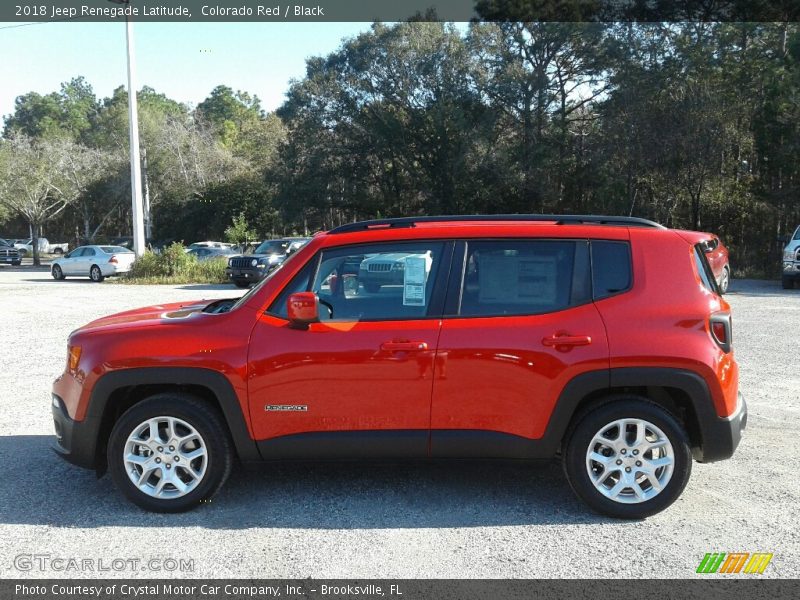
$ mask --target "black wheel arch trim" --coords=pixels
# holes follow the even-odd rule
[[[693,456],[700,462],[711,462],[731,457],[737,445],[746,422],[746,410],[734,420],[722,418],[717,415],[709,388],[702,376],[693,371],[666,367],[628,367],[583,373],[574,378],[564,387],[541,441],[545,449],[554,453],[558,450],[567,431],[584,398],[593,393],[622,388],[672,388],[680,390],[687,397],[693,412],[694,423],[685,423],[689,427],[697,430],[688,432],[693,439]]]
[[[108,372],[99,378],[92,390],[86,419],[97,424],[96,439],[111,395],[118,389],[134,386],[155,385],[194,386],[206,388],[216,397],[232,437],[239,459],[244,462],[259,460],[260,458],[255,442],[250,435],[242,408],[230,381],[220,372],[201,367],[143,367],[123,369]]]

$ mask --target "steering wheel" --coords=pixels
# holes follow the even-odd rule
[[[333,318],[334,310],[333,305],[325,300],[319,299],[319,303],[327,308],[329,312],[329,318]]]

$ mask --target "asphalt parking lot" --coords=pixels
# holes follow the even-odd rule
[[[239,296],[242,292],[230,286],[134,286],[92,283],[87,280],[52,281],[46,271],[0,267],[0,333],[3,367],[0,371],[0,389],[5,390],[0,417],[0,577],[158,577],[371,578],[557,578],[692,577],[705,552],[728,551],[770,552],[775,555],[763,577],[800,577],[800,478],[795,471],[800,437],[800,369],[796,358],[800,333],[800,290],[783,291],[778,282],[734,281],[728,299],[734,310],[734,343],[741,370],[741,387],[750,408],[748,429],[734,459],[712,465],[696,465],[683,496],[668,510],[643,522],[621,522],[591,514],[572,494],[558,464],[497,464],[491,463],[407,464],[277,465],[254,472],[237,471],[210,505],[180,516],[144,513],[118,495],[110,480],[66,464],[49,450],[52,428],[49,400],[51,382],[63,368],[68,332],[101,315],[164,301]],[[19,562],[19,555],[83,560],[159,560],[163,570],[156,573],[144,566],[107,571],[39,569],[48,559]],[[169,559],[192,561],[192,570],[170,570]]]

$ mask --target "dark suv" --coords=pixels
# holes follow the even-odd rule
[[[247,287],[262,280],[288,257],[308,242],[309,238],[285,238],[264,241],[256,248],[253,254],[230,257],[226,271],[228,278],[238,287]]]
[[[560,459],[574,492],[596,511],[620,518],[643,518],[666,508],[684,491],[693,463],[723,460],[733,455],[747,421],[746,405],[738,390],[738,368],[732,347],[730,307],[720,295],[703,248],[691,235],[640,219],[620,217],[512,216],[413,218],[349,224],[318,235],[241,298],[162,305],[133,310],[94,321],[70,334],[66,370],[54,383],[52,401],[58,452],[75,464],[110,473],[119,489],[135,503],[150,510],[172,512],[190,509],[212,496],[225,483],[235,458],[244,463],[280,459],[425,458]],[[385,265],[401,274],[376,282],[369,265]]]

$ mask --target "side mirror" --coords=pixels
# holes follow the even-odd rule
[[[319,300],[316,294],[312,292],[299,292],[290,295],[287,301],[287,315],[290,322],[290,327],[300,329],[308,329],[309,323],[314,323],[319,321]]]

